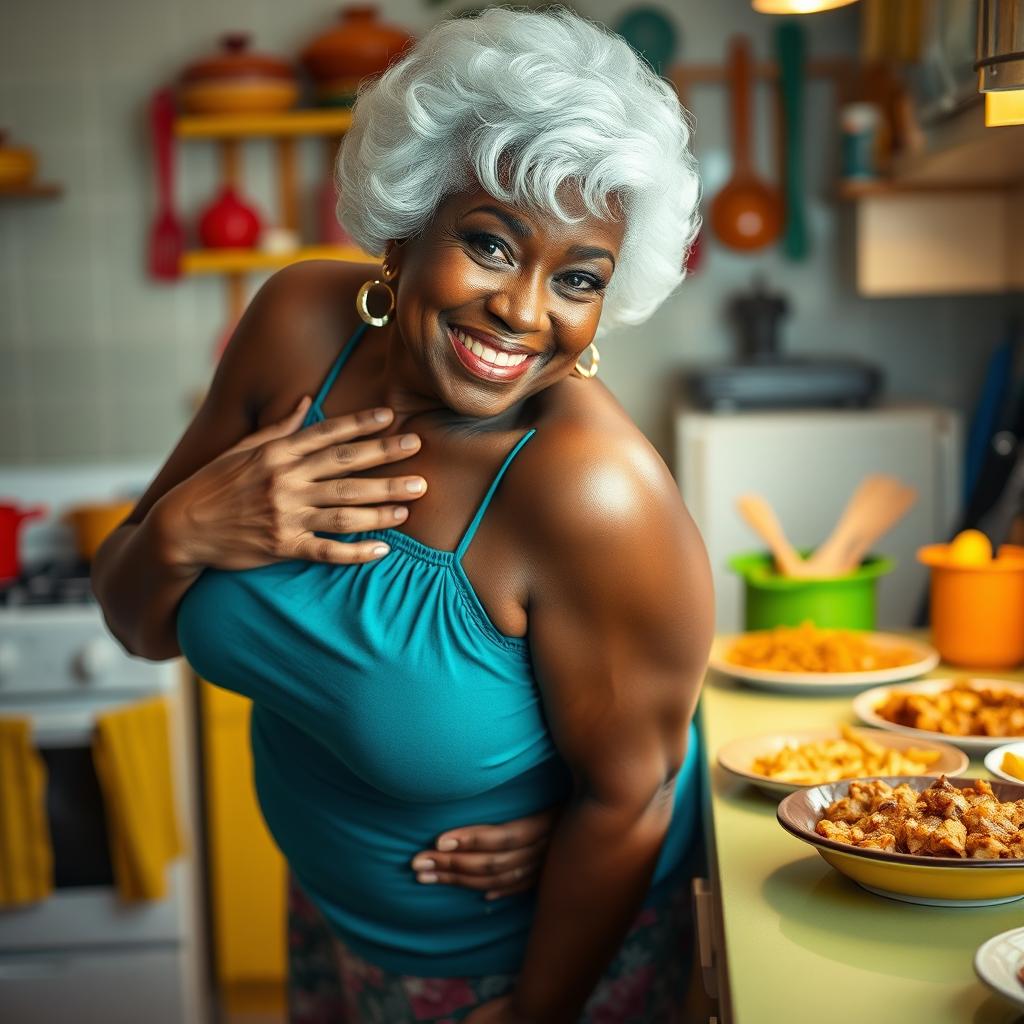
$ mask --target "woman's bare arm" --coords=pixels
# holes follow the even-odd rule
[[[288,280],[276,275],[262,288],[248,308],[223,355],[203,403],[173,451],[124,524],[108,537],[92,563],[92,584],[111,631],[129,652],[157,661],[179,656],[174,617],[179,601],[203,569],[185,565],[176,544],[173,527],[156,508],[163,497],[179,483],[255,430],[259,405],[266,399],[264,377],[266,363],[273,345],[273,332],[280,327],[274,308],[282,304]]]
[[[276,273],[253,299],[224,353],[206,399],[174,451],[127,520],[104,543],[93,564],[93,586],[111,631],[130,652],[158,661],[177,656],[176,613],[180,600],[205,567],[241,569],[293,557],[347,564],[380,558],[379,541],[339,542],[316,536],[317,532],[357,532],[395,525],[405,515],[404,503],[423,495],[427,484],[419,477],[363,479],[351,476],[371,467],[408,458],[420,446],[415,434],[354,441],[386,429],[394,418],[389,410],[369,410],[324,421],[295,435],[311,400],[299,401],[310,379],[288,374],[303,346],[308,350],[325,306],[337,301],[338,281],[317,264],[301,264]],[[273,399],[279,408],[283,395],[294,407],[283,419],[257,430],[262,410]],[[413,494],[404,485],[415,479],[422,490]]]
[[[673,811],[674,780],[685,756],[687,730],[696,705],[713,631],[713,598],[708,563],[701,540],[661,459],[639,442],[624,451],[621,440],[585,434],[559,442],[556,457],[545,461],[540,445],[521,469],[533,471],[537,489],[548,479],[552,514],[533,517],[541,529],[537,563],[545,566],[530,594],[531,651],[555,744],[573,772],[576,787],[555,828],[540,879],[537,908],[519,981],[511,1000],[514,1018],[541,1024],[574,1020],[622,941],[647,891]]]

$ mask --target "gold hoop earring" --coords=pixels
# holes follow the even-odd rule
[[[356,302],[357,312],[363,321],[375,327],[382,327],[388,324],[396,306],[396,296],[394,291],[387,282],[394,280],[397,275],[397,271],[388,267],[386,263],[382,266],[381,278],[364,282],[357,293]],[[375,316],[370,313],[368,306],[368,297],[371,290],[378,286],[386,289],[389,299],[389,308],[380,316]]]
[[[582,365],[580,360],[577,360],[575,367],[576,372],[585,379],[591,379],[597,375],[600,361],[600,354],[596,345],[592,343],[587,350],[590,354],[590,363],[586,366]]]

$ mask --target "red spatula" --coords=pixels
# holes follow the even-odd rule
[[[158,188],[158,209],[149,237],[148,265],[151,276],[163,280],[173,280],[181,276],[181,257],[184,250],[184,229],[173,209],[173,127],[175,108],[172,89],[164,88],[155,92],[150,105],[150,119]]]

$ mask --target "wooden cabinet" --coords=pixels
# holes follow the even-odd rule
[[[253,787],[249,729],[251,701],[201,681],[201,725],[205,779],[206,826],[213,955],[218,989],[226,1011],[273,1009],[283,1005],[286,970],[286,867],[264,824]]]
[[[1002,294],[1024,289],[1024,252],[1019,243],[1024,225],[1024,126],[985,127],[983,105],[980,101],[929,130],[920,150],[897,160],[891,181],[847,186],[840,195],[856,202],[857,288],[862,295],[879,297],[939,294]]]

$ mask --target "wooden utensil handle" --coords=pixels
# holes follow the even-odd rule
[[[734,36],[730,45],[730,61],[732,128],[734,164],[733,177],[750,174],[752,167],[750,147],[750,117],[752,70],[752,61],[749,43],[745,36]]]

